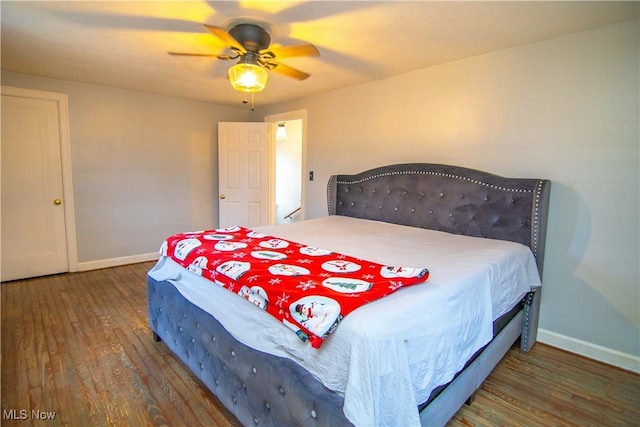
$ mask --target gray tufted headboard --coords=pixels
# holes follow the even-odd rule
[[[384,166],[352,175],[332,175],[328,184],[328,214],[375,220],[465,235],[518,242],[530,247],[537,262],[538,270],[542,274],[550,185],[550,180],[507,178],[468,168],[437,164],[413,163]]]

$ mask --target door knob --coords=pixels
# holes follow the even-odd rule
[[[61,199],[56,199],[53,201],[54,205],[58,205],[62,204],[62,203]]]
[[[221,199],[225,199],[226,198],[225,194],[220,194],[219,198]]]

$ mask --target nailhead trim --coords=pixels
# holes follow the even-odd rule
[[[537,262],[538,257],[540,230],[540,207],[544,182],[543,180],[538,180],[535,188],[534,203],[532,215],[532,225],[531,240],[532,251],[534,256]]]
[[[462,180],[494,189],[521,193],[529,193],[534,190],[528,189],[516,189],[499,186],[487,183],[477,180],[457,175],[439,172],[425,171],[395,171],[393,172],[389,172],[373,175],[359,180],[349,181],[342,181],[338,180],[336,184],[356,184],[368,181],[369,180],[392,175],[429,175],[438,176]]]

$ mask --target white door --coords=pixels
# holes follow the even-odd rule
[[[271,224],[271,214],[270,203],[271,199],[269,141],[269,123],[219,122],[218,129],[219,197],[219,226],[223,228],[237,225],[249,227]]]
[[[3,93],[1,107],[1,245],[1,281],[58,273],[68,271],[63,190],[58,103],[54,101],[7,95]]]

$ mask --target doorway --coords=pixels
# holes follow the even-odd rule
[[[306,117],[306,109],[274,115],[266,116],[265,121],[272,123],[275,128],[273,145],[274,149],[274,185],[275,223],[280,224],[299,221],[305,219],[304,210],[305,193],[304,176],[304,171],[306,167],[305,157]],[[283,128],[286,136],[279,138],[277,128]]]

